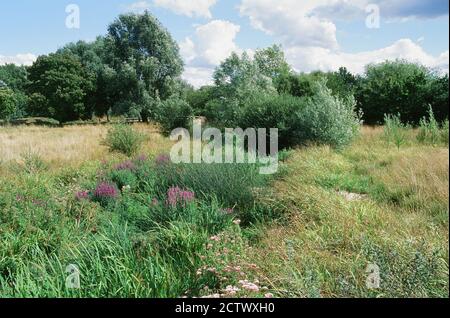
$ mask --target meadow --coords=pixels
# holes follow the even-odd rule
[[[312,144],[280,152],[281,166],[278,174],[268,177],[259,175],[254,164],[209,165],[174,165],[166,158],[172,144],[155,125],[137,124],[132,127],[143,137],[143,144],[134,155],[128,156],[110,150],[105,142],[110,126],[73,126],[61,128],[0,126],[0,297],[348,297],[448,297],[448,210],[449,156],[448,141],[423,142],[417,129],[403,128],[399,136],[382,127],[363,127],[360,135],[344,149]],[[67,288],[67,268],[70,264],[77,265],[80,273],[80,288]],[[374,289],[367,286],[369,264],[376,264],[380,271],[380,287]]]

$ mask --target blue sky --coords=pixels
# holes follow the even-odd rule
[[[233,51],[252,53],[255,49],[268,46],[274,43],[282,44],[289,62],[299,71],[310,71],[316,69],[330,70],[342,65],[361,73],[365,64],[393,58],[407,58],[448,72],[449,25],[448,0],[263,0],[67,0],[3,0],[0,5],[0,63],[12,62],[30,64],[38,55],[49,53],[71,41],[84,40],[88,41],[106,33],[107,25],[115,19],[119,14],[132,11],[137,13],[147,8],[166,26],[180,46],[186,65],[185,78],[197,86],[207,83],[215,66]],[[65,25],[67,14],[65,10],[68,4],[76,4],[80,9],[80,29],[68,29]],[[378,28],[367,27],[366,20],[373,11],[365,12],[369,4],[376,4],[379,11],[380,23]]]

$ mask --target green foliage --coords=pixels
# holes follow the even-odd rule
[[[16,114],[18,110],[17,105],[17,99],[14,92],[10,89],[0,88],[0,119],[4,119],[8,121]]]
[[[295,113],[297,126],[295,130],[295,136],[299,143],[314,142],[312,143],[326,144],[339,148],[349,144],[359,132],[360,124],[360,120],[359,115],[355,113],[355,108],[356,104],[353,97],[342,99],[332,95],[331,90],[326,87],[326,82],[320,81],[314,87],[314,96],[308,99],[305,106],[300,110]]]
[[[129,188],[134,189],[137,187],[138,181],[138,180],[136,176],[132,171],[128,170],[115,170],[113,171],[112,171],[109,177],[113,182],[117,185],[118,189],[122,189],[126,187],[131,187]]]
[[[302,112],[306,105],[306,99],[303,99],[289,95],[271,95],[258,97],[252,102],[245,105],[239,111],[236,122],[236,127],[249,128],[266,128],[268,132],[270,128],[278,128],[279,143],[280,147],[288,147],[297,145],[298,141],[296,137],[297,129],[300,129],[295,114]]]
[[[394,143],[398,149],[406,143],[408,134],[407,129],[408,131],[409,125],[403,124],[400,118],[400,115],[385,115],[384,126],[384,135],[385,139],[388,144]]]
[[[162,128],[163,133],[169,135],[171,131],[177,128],[188,128],[193,115],[193,111],[190,105],[185,101],[175,96],[159,103],[156,109],[155,114],[155,118]]]
[[[432,84],[430,83],[438,81],[435,76],[426,68],[417,64],[410,63],[403,61],[394,61],[380,64],[368,66],[365,75],[361,80],[356,93],[359,108],[364,112],[364,121],[368,124],[377,124],[382,123],[385,114],[400,114],[401,121],[416,124],[427,114],[429,104],[437,103],[441,105],[446,101],[448,105],[448,86]],[[446,112],[442,114],[441,121],[448,117],[448,106]],[[434,100],[439,97],[440,101]],[[442,109],[443,105],[438,108]]]
[[[143,135],[135,130],[132,126],[121,124],[112,126],[108,131],[108,133],[104,141],[105,145],[109,147],[110,151],[114,151],[122,153],[128,156],[132,156],[138,152],[144,140]]]
[[[194,191],[196,195],[206,199],[213,197],[217,198],[220,204],[227,208],[237,207],[241,211],[254,205],[254,189],[264,185],[265,180],[259,173],[258,166],[251,164],[182,164],[174,166],[172,164],[159,166],[158,170],[159,182],[163,189],[173,186],[177,186]]]
[[[29,69],[29,76],[30,112],[34,115],[51,117],[62,122],[91,117],[92,111],[87,104],[87,97],[94,88],[94,77],[79,61],[75,56],[68,54],[51,54],[47,56],[40,56],[34,64]]]
[[[151,114],[152,102],[160,98],[164,100],[173,94],[173,89],[176,81],[183,69],[183,64],[179,52],[178,46],[169,33],[154,16],[147,12],[141,14],[132,14],[120,15],[108,28],[108,34],[105,40],[105,45],[108,50],[107,55],[108,65],[114,70],[113,81],[113,102],[130,101],[136,104],[143,120],[147,120]]]
[[[442,142],[448,145],[449,143],[449,120],[445,120],[442,126],[441,134],[441,138]]]
[[[207,113],[206,107],[208,102],[214,98],[215,87],[211,86],[204,86],[197,90],[192,89],[187,92],[186,100],[191,106],[195,116],[205,116]]]
[[[425,117],[421,119],[420,123],[419,132],[417,138],[420,143],[427,143],[435,145],[441,141],[441,136],[439,123],[436,121],[433,110],[430,105],[430,108],[428,114],[428,119]]]
[[[13,90],[16,102],[16,108],[15,112],[12,117],[16,118],[26,115],[26,111],[28,103],[28,99],[26,95],[26,88],[29,82],[27,78],[28,74],[25,66],[19,66],[12,64],[7,64],[5,65],[0,65],[0,82],[3,82],[5,87],[2,88],[8,88]],[[0,90],[2,87],[0,84]]]
[[[48,167],[48,166],[39,154],[31,151],[26,152],[22,154],[23,167],[24,171],[30,174],[40,173],[41,172],[45,171]]]

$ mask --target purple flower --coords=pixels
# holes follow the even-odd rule
[[[112,184],[105,182],[103,182],[98,185],[94,191],[94,197],[98,199],[114,199],[118,197],[119,193],[119,192],[116,186]]]
[[[85,200],[89,200],[89,192],[87,191],[80,191],[75,194],[75,196],[76,200],[81,201]]]
[[[195,199],[195,193],[188,190],[185,190],[181,189],[178,187],[173,187],[168,190],[166,203],[170,206],[173,207],[177,207],[179,203],[180,204],[184,206],[187,204],[191,202]]]
[[[148,157],[144,154],[142,154],[140,155],[134,160],[140,163],[144,162],[148,160]]]
[[[155,160],[156,164],[160,166],[163,165],[165,165],[171,162],[171,160],[170,156],[165,154],[160,154]]]
[[[120,163],[115,166],[115,170],[120,170],[118,171],[125,170],[134,171],[136,168],[135,164],[131,161],[127,161]]]
[[[154,206],[158,206],[159,204],[159,202],[157,198],[153,198],[152,201],[152,205]]]

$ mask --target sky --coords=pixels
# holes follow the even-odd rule
[[[93,41],[97,36],[106,34],[108,25],[121,14],[129,12],[140,13],[147,10],[157,17],[178,43],[185,65],[184,78],[196,87],[210,83],[215,68],[234,51],[239,53],[246,52],[252,55],[255,50],[275,44],[281,45],[290,64],[297,72],[308,72],[316,70],[331,71],[343,66],[355,73],[363,73],[365,65],[399,58],[421,63],[436,70],[449,73],[449,0],[443,0],[39,0],[2,0],[0,4],[0,64],[9,63],[29,65],[40,55],[51,53],[68,43],[80,40]]]

